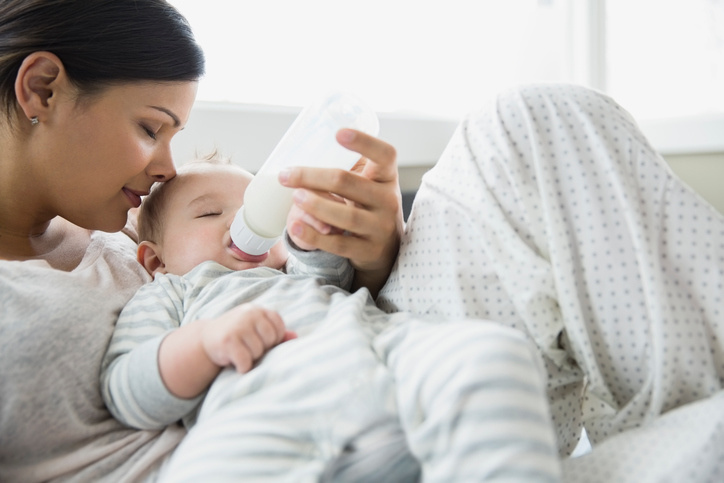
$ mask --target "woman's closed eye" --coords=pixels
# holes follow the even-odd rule
[[[155,140],[157,139],[157,135],[156,134],[153,130],[142,124],[141,123],[141,127],[145,132],[151,139]]]

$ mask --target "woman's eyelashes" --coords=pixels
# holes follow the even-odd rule
[[[141,123],[141,127],[145,132],[152,140],[156,140],[157,138],[156,132],[153,131],[153,130],[142,124]]]

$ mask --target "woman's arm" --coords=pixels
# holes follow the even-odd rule
[[[280,175],[280,182],[286,186],[298,188],[294,196],[294,202],[308,217],[289,221],[288,232],[293,241],[303,247],[314,247],[349,259],[355,269],[353,288],[367,287],[375,298],[385,282],[396,258],[404,225],[395,149],[390,145],[376,138],[351,129],[341,129],[337,135],[337,140],[343,146],[362,155],[360,162],[350,171],[334,169],[296,167],[285,171]],[[342,203],[330,196],[329,192],[341,196],[347,203]]]

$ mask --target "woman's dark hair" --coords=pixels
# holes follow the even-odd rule
[[[82,93],[90,94],[111,85],[136,81],[196,81],[204,74],[204,54],[194,38],[189,23],[175,8],[163,0],[1,0],[0,5],[0,108],[10,113],[16,104],[14,85],[16,77],[24,58],[35,51],[48,51],[58,56],[63,63],[69,77]]]

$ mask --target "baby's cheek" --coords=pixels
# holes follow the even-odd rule
[[[212,243],[206,240],[202,237],[187,237],[172,254],[172,259],[168,262],[177,267],[182,273],[186,273],[199,264],[208,260],[213,260],[222,263],[220,251],[217,243]]]

